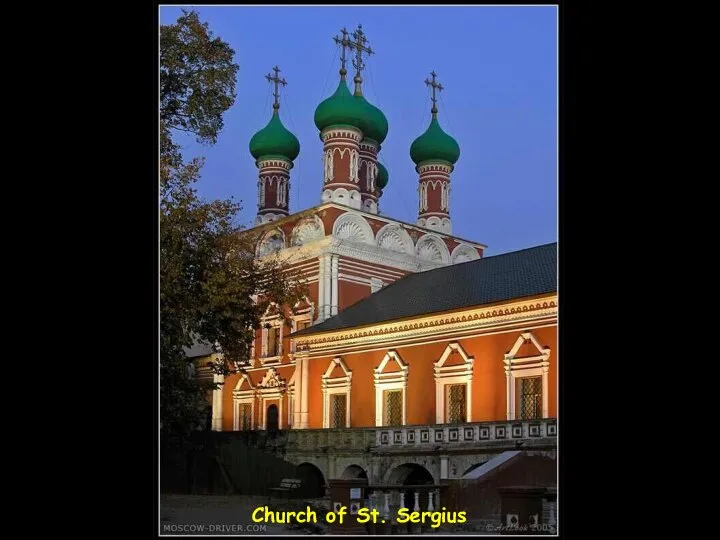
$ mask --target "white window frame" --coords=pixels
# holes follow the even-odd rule
[[[347,394],[346,401],[346,428],[351,427],[350,422],[351,389],[352,373],[340,357],[336,357],[330,363],[322,377],[323,407],[323,428],[329,428],[330,420],[330,406],[331,396],[335,394]],[[330,378],[331,373],[333,372],[336,366],[340,366],[345,374],[344,376]]]
[[[258,385],[257,393],[260,399],[262,410],[262,417],[259,429],[267,429],[267,407],[266,402],[274,400],[278,400],[278,429],[283,429],[283,397],[285,393],[286,386],[285,381],[281,379],[276,369],[273,367],[267,370],[263,379]]]
[[[385,411],[384,394],[386,390],[402,390],[402,425],[406,425],[407,421],[407,380],[409,367],[401,358],[395,350],[390,350],[386,354],[378,367],[374,371],[374,379],[376,398],[375,412],[376,410],[375,426],[380,427],[384,425],[385,416]],[[383,371],[387,365],[392,359],[400,366],[400,371],[385,373]]]
[[[519,336],[510,352],[504,355],[504,363],[507,383],[506,396],[506,412],[507,420],[515,420],[517,415],[516,404],[516,397],[517,379],[531,377],[542,376],[542,418],[548,418],[549,412],[548,379],[550,348],[542,346],[532,332],[525,332]],[[516,357],[520,349],[524,343],[531,343],[540,354],[526,357]]]
[[[283,354],[283,322],[278,315],[273,317],[267,317],[262,319],[261,348],[260,364],[264,366],[265,365],[277,364],[281,363]],[[279,338],[278,351],[280,353],[273,356],[267,356],[268,352],[268,330],[267,326],[278,328]]]
[[[313,323],[313,319],[314,305],[310,307],[301,311],[292,318],[292,332],[294,333],[298,330],[297,325],[298,322],[309,322],[311,327]],[[292,353],[296,353],[296,345],[294,340],[291,340],[290,348]]]
[[[472,385],[474,357],[469,356],[458,342],[453,342],[447,346],[439,360],[434,363],[434,375],[436,387],[436,424],[444,424],[448,423],[445,409],[446,395],[446,391],[445,387],[449,385],[466,384],[466,422],[472,422]],[[463,364],[448,366],[443,366],[453,351],[459,353],[464,360]]]
[[[255,398],[256,390],[247,374],[243,373],[240,378],[233,391],[233,431],[239,431],[240,429],[239,423],[240,417],[239,412],[240,408],[240,404],[247,403],[251,404],[251,416],[250,429],[251,431],[255,429]],[[247,390],[242,390],[243,382],[247,382],[248,388]]]

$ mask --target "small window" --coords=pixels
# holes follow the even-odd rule
[[[331,428],[342,428],[346,427],[347,405],[347,394],[331,394],[331,401],[332,406],[331,413]]]
[[[307,320],[296,321],[296,331],[299,331],[309,327],[311,325],[311,321]]]
[[[251,404],[247,403],[241,403],[240,406],[240,430],[242,431],[251,430],[251,412],[252,414]]]
[[[270,357],[279,356],[280,345],[279,341],[280,333],[280,328],[277,326],[271,326],[267,331],[267,356]]]
[[[454,385],[450,385],[446,387],[446,399],[447,423],[459,423],[466,422],[467,417],[466,412],[466,394],[467,386],[464,384],[458,384]]]
[[[398,426],[402,425],[402,390],[385,390],[385,419],[384,426]]]
[[[518,407],[520,420],[529,420],[542,418],[542,376],[522,378],[517,380],[518,388]]]

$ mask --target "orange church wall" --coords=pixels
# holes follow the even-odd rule
[[[399,347],[342,356],[343,360],[352,374],[350,417],[352,427],[370,427],[375,425],[375,391],[373,374],[388,350],[395,350],[403,361],[409,365],[406,414],[408,425],[434,424],[436,419],[435,404],[436,389],[433,365],[442,355],[449,343],[458,341],[469,357],[474,357],[472,393],[472,422],[506,420],[506,399],[507,383],[503,360],[523,332],[519,330],[514,332],[467,338],[455,339],[414,347]],[[311,428],[321,428],[323,404],[321,378],[335,356],[310,359],[309,376],[311,391],[309,398],[309,420]],[[550,417],[557,417],[557,327],[553,327],[531,330],[541,345],[551,349],[548,379],[548,413]],[[539,354],[532,344],[522,346],[516,357],[533,356]],[[449,356],[445,366],[462,363],[462,358],[457,354]],[[391,359],[384,372],[397,370],[395,361]]]
[[[338,307],[339,311],[343,310],[357,302],[365,298],[371,294],[371,289],[369,285],[359,284],[357,283],[340,280],[338,284]]]
[[[223,387],[222,398],[222,427],[223,431],[233,431],[233,426],[234,413],[233,406],[233,390],[242,376],[239,374],[233,374],[226,377]],[[280,377],[288,383],[292,377],[295,369],[293,364],[269,366],[264,369],[246,372],[253,385],[256,389],[258,385],[262,380],[268,369],[274,366]],[[255,400],[254,416],[253,421],[255,426],[258,426],[262,418],[261,399],[257,398]],[[283,396],[282,411],[282,426],[286,429],[288,421],[288,408],[289,400],[287,395]],[[279,403],[277,399],[265,401],[265,408],[269,407],[274,402],[279,408]],[[246,382],[242,387],[242,391],[248,389]]]

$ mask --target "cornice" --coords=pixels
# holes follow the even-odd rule
[[[395,340],[413,338],[423,338],[450,332],[463,332],[471,330],[482,329],[513,321],[530,321],[550,316],[557,317],[557,295],[548,297],[504,304],[430,316],[420,317],[413,320],[393,321],[358,329],[354,328],[304,336],[295,337],[296,351],[305,351],[314,352],[339,346],[366,345],[389,339]]]
[[[298,220],[311,215],[319,215],[322,211],[332,208],[345,212],[351,212],[362,216],[369,219],[384,223],[392,223],[400,225],[410,231],[414,230],[422,234],[429,233],[436,234],[442,238],[447,238],[459,242],[468,244],[475,247],[486,249],[487,245],[475,241],[471,241],[454,235],[437,231],[393,218],[366,212],[362,210],[339,204],[332,202],[326,202],[317,206],[296,212],[284,217],[280,220],[274,221],[272,226],[278,227],[294,220]],[[260,232],[265,228],[270,228],[270,223],[265,223],[241,232],[241,234],[256,233]]]

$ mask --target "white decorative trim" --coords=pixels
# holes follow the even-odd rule
[[[455,264],[479,259],[480,255],[478,254],[477,250],[468,244],[461,243],[453,249],[451,256],[451,264]]]
[[[376,235],[376,244],[380,247],[392,251],[409,255],[414,255],[415,251],[415,247],[412,239],[405,229],[398,225],[390,222],[381,228]]]
[[[340,128],[327,128],[320,133],[320,137],[325,144],[331,139],[343,138],[352,140],[356,143],[360,143],[363,138],[363,134],[360,130],[350,127],[344,127]]]
[[[435,215],[430,216],[432,217],[428,217],[424,224],[425,227],[432,230],[445,233],[451,233],[451,220],[447,217],[443,217],[441,218]]]
[[[425,233],[417,242],[415,246],[415,253],[419,258],[441,264],[448,264],[450,261],[450,253],[444,241],[439,237],[430,233]]]
[[[267,365],[281,362],[283,353],[283,322],[278,315],[273,316],[264,316],[261,320],[261,354],[259,359],[261,365]],[[275,355],[271,356],[268,356],[268,329],[266,325],[273,327],[278,328],[278,349]],[[266,311],[266,312],[275,304],[271,304]]]
[[[334,394],[347,394],[346,403],[346,427],[350,428],[350,413],[351,391],[352,372],[347,367],[341,357],[336,357],[330,363],[322,377],[323,407],[323,428],[330,428],[330,396]],[[329,378],[336,366],[340,366],[345,374],[345,376]]]
[[[224,379],[223,374],[213,373],[213,381],[215,384],[220,386],[214,389],[212,393],[212,424],[211,429],[214,431],[222,431],[223,406],[222,399]]]
[[[362,210],[368,213],[372,214],[376,214],[378,207],[377,203],[368,196],[364,194],[367,198],[363,200],[362,206]]]
[[[238,432],[240,428],[239,423],[239,412],[240,404],[249,403],[251,407],[250,430],[255,429],[255,388],[252,384],[252,382],[246,373],[242,373],[241,376],[232,393],[233,397],[233,430]],[[246,381],[249,388],[246,390],[241,390],[242,386]]]
[[[453,342],[448,345],[439,360],[434,363],[434,375],[436,386],[436,423],[439,424],[447,423],[445,411],[445,386],[457,384],[466,384],[466,422],[472,422],[472,382],[474,358],[467,355],[467,354],[459,343]],[[462,365],[444,366],[446,361],[452,352],[456,352],[460,354],[464,361]]]
[[[323,153],[324,161],[324,183],[332,182],[333,178],[333,152],[330,148]]]
[[[340,240],[350,240],[371,245],[375,245],[375,240],[374,235],[370,226],[363,216],[350,212],[346,212],[337,218],[334,222],[332,236]]]
[[[263,213],[256,216],[255,221],[255,226],[258,226],[287,217],[287,213],[275,213],[269,212],[271,213]]]
[[[418,187],[419,201],[419,213],[423,213],[428,208],[428,204],[427,199],[428,198],[427,191],[427,183],[421,182]]]
[[[298,322],[304,322],[306,321],[310,323],[310,327],[313,323],[315,310],[315,304],[313,303],[305,296],[304,300],[309,304],[309,308],[297,313],[297,314],[292,317],[292,328],[291,333],[297,332]],[[291,339],[290,347],[291,353],[295,353],[295,340]],[[295,303],[295,309],[301,303],[299,302]]]
[[[429,173],[449,175],[455,167],[453,165],[445,164],[434,162],[426,162],[417,166],[416,169],[417,172],[422,175]]]
[[[394,390],[398,389],[402,390],[402,425],[406,425],[407,421],[407,381],[409,366],[405,364],[395,350],[390,350],[386,354],[378,367],[374,371],[374,380],[376,399],[376,414],[375,425],[379,427],[384,425],[385,410],[383,400],[384,392],[388,390]],[[400,371],[394,372],[382,373],[390,360],[394,360],[400,368]]]
[[[349,167],[350,171],[349,176],[350,181],[355,183],[359,183],[359,155],[357,150],[352,149],[350,153],[350,160]]]
[[[361,202],[362,200],[360,192],[356,189],[348,190],[342,187],[336,187],[330,186],[330,188],[325,190],[322,195],[323,201],[331,202],[355,209],[361,209]]]
[[[325,230],[323,222],[317,215],[313,215],[300,220],[294,228],[291,237],[291,246],[299,246],[319,239],[325,236]]]
[[[275,367],[268,369],[260,384],[258,384],[257,393],[260,397],[262,409],[262,417],[259,429],[267,429],[267,412],[266,401],[278,400],[278,428],[283,429],[283,396],[285,392],[286,386],[285,380],[280,377]]]
[[[259,160],[255,163],[259,170],[271,168],[277,168],[287,172],[293,168],[293,162],[274,158],[268,159]]]
[[[257,256],[262,257],[282,249],[287,245],[284,233],[279,227],[268,231],[264,234],[257,247]]]
[[[516,412],[516,379],[528,377],[541,376],[542,382],[543,418],[548,418],[549,412],[548,379],[550,348],[542,346],[532,332],[525,332],[519,336],[510,352],[504,355],[504,363],[507,383],[506,396],[506,412],[508,420],[515,420]],[[540,354],[528,357],[516,357],[521,346],[528,342],[532,343]]]
[[[369,154],[369,155],[376,156],[380,148],[379,143],[370,139],[364,138],[359,144],[360,150]]]
[[[446,217],[444,217],[443,219],[442,217],[440,231],[443,232],[450,234],[452,233],[452,224],[450,218]]]
[[[381,289],[384,285],[384,282],[380,279],[374,277],[370,278],[371,293],[374,293]]]
[[[288,427],[291,428],[296,425],[295,417],[296,411],[295,401],[296,397],[295,389],[299,386],[296,383],[299,377],[299,363],[296,363],[292,376],[287,384],[288,402]]]

